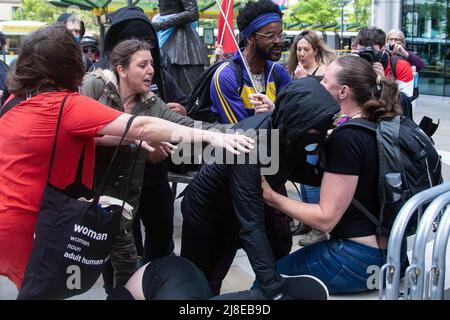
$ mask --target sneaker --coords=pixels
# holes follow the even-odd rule
[[[301,235],[309,233],[312,229],[311,227],[303,223],[299,223],[298,227],[297,228],[293,233],[293,235]]]
[[[280,275],[285,279],[285,283],[281,290],[283,291],[271,299],[275,300],[328,300],[329,294],[327,287],[320,279],[310,275],[294,275],[296,276]],[[253,288],[253,289],[243,291],[221,294],[210,299],[214,300],[270,300],[264,293],[261,288]]]
[[[328,288],[319,278],[309,275],[302,275],[292,276],[282,275],[286,282],[283,291],[284,297],[281,299],[292,300],[328,300],[329,296]]]
[[[327,233],[314,229],[313,229],[308,233],[300,236],[298,242],[300,246],[305,246],[313,244],[328,239],[328,237]]]

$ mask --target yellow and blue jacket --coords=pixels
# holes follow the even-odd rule
[[[220,123],[227,124],[232,124],[237,123],[242,120],[255,114],[254,107],[250,102],[248,95],[255,92],[251,83],[250,76],[245,69],[241,58],[237,52],[232,59],[241,66],[243,81],[241,90],[240,85],[236,80],[236,69],[231,62],[226,62],[219,66],[212,79],[210,87],[210,94],[212,103],[211,110],[218,115],[220,119]],[[267,60],[265,65],[264,72],[265,78],[262,93],[266,94],[274,103],[276,95],[291,79],[287,71],[280,65],[272,61]],[[277,72],[279,78],[280,88],[276,88],[274,77],[274,72]]]

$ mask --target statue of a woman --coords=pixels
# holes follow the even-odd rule
[[[158,32],[159,43],[163,51],[167,53],[172,63],[172,73],[179,86],[184,90],[186,94],[190,94],[192,90],[195,81],[203,71],[208,62],[205,45],[200,38],[193,25],[199,18],[197,1],[193,0],[159,0],[160,14],[155,17],[152,22],[155,28]]]

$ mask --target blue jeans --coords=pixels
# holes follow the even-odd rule
[[[320,187],[316,187],[308,185],[302,184],[300,186],[301,197],[303,202],[306,203],[314,204],[318,204],[320,199]]]
[[[280,274],[289,275],[311,275],[316,277],[323,281],[328,288],[330,294],[363,292],[369,290],[368,281],[369,277],[373,278],[373,271],[368,266],[376,266],[381,267],[386,261],[387,250],[380,249],[361,244],[350,240],[327,240],[307,246],[292,253],[277,262],[277,269]]]
[[[308,185],[302,184],[300,186],[301,197],[303,202],[313,204],[318,204],[320,199],[320,187],[316,187]],[[317,163],[319,156],[314,154],[312,155],[307,155],[307,162],[313,165]]]

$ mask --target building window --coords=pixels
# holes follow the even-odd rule
[[[402,29],[405,33],[407,46],[409,50],[415,51],[426,63],[425,69],[420,73],[419,84],[420,92],[426,94],[450,96],[450,50],[447,45],[447,37],[448,31],[447,15],[448,5],[447,1],[439,0],[404,0],[402,6]]]

